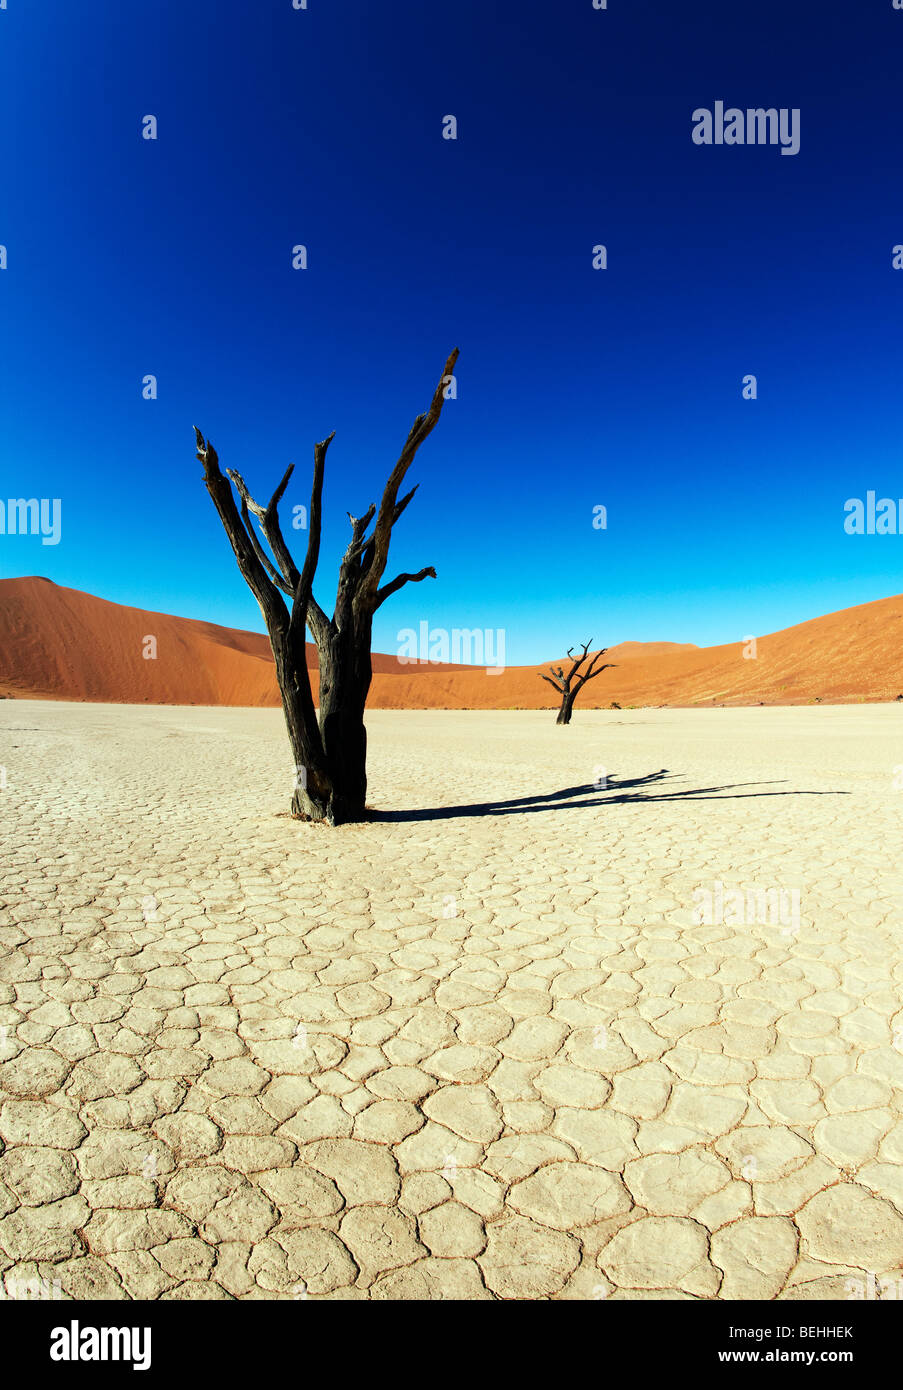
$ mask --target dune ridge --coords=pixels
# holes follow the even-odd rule
[[[280,703],[268,639],[264,635],[120,605],[34,576],[0,580],[0,696],[97,702],[271,707]],[[817,617],[758,639],[755,659],[743,659],[744,642],[704,648],[670,642],[625,642],[610,649],[607,660],[615,664],[583,689],[576,708],[654,705],[703,706],[894,700],[903,690],[903,594]],[[392,655],[373,653],[374,678],[369,701],[371,708],[539,709],[556,707],[555,691],[537,677],[551,665],[512,667],[495,676],[481,668],[452,665],[402,664]],[[315,696],[317,684],[315,648],[307,644]],[[143,657],[148,636],[156,639],[156,659]]]

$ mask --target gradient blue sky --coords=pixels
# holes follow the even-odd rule
[[[312,0],[299,12],[286,0],[10,0],[0,15],[0,236],[10,264],[0,275],[0,496],[62,497],[63,538],[55,548],[28,537],[0,537],[0,575],[40,574],[119,602],[263,630],[200,478],[191,428],[196,421],[260,497],[296,462],[286,506],[307,502],[313,443],[332,431],[318,600],[331,611],[336,564],[347,538],[346,509],[359,513],[377,496],[417,411],[425,408],[450,347],[459,345],[458,391],[410,475],[422,486],[394,536],[389,573],[434,563],[440,579],[405,588],[379,611],[373,646],[392,652],[401,627],[505,627],[509,663],[548,659],[580,638],[728,642],[901,590],[903,536],[846,536],[842,502],[869,490],[901,497],[901,273],[891,270],[891,246],[903,240],[903,15],[887,0],[867,5],[766,0],[753,6],[614,0],[601,12],[588,0],[458,0],[450,7],[410,0]],[[801,108],[801,151],[694,146],[690,113],[715,104]],[[759,400],[741,400],[741,377],[758,375]],[[309,270],[290,268],[294,243],[309,247]],[[609,270],[592,270],[593,244],[608,246]],[[159,140],[139,138],[146,113],[158,116]],[[159,400],[141,399],[144,374],[158,376]],[[458,141],[441,139],[443,115],[458,117]],[[608,507],[608,530],[592,529],[593,505]]]

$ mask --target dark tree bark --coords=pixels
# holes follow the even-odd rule
[[[366,819],[366,734],[364,712],[372,677],[371,636],[373,615],[383,602],[405,584],[437,576],[432,566],[413,574],[403,573],[380,588],[387,562],[392,529],[416,493],[416,486],[399,500],[398,492],[419,448],[438,422],[458,353],[456,348],[448,359],[427,413],[416,417],[400,455],[386,483],[378,510],[373,503],[360,519],[349,515],[353,534],[340,565],[334,615],[329,619],[314,597],[312,588],[319,557],[325,460],[334,433],[315,446],[307,552],[300,572],[288,550],[279,522],[278,507],[294,468],[290,465],[266,508],[254,501],[241,475],[231,469],[222,474],[215,449],[195,426],[198,459],[203,463],[205,486],[219,514],[241,572],[259,603],[269,634],[288,733],[297,773],[291,808],[294,817],[336,825]],[[319,710],[315,707],[306,658],[307,628],[317,646],[319,666]],[[251,520],[253,513],[269,554]],[[229,478],[241,502],[238,508]]]
[[[562,667],[550,667],[551,677],[540,673],[542,678],[554,686],[562,694],[561,704],[556,721],[558,725],[565,725],[570,722],[577,695],[585,683],[610,667],[611,663],[596,667],[596,662],[608,651],[604,647],[590,659],[589,666],[581,673],[581,668],[588,657],[589,641],[583,645],[582,654],[575,658],[573,654],[573,649],[569,649],[567,655],[573,660],[570,670],[565,674]]]

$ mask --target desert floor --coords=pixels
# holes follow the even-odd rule
[[[563,730],[548,712],[376,712],[369,717],[371,824],[333,830],[294,823],[287,814],[293,776],[279,712],[10,702],[0,705],[0,1100],[0,1267],[8,1288],[33,1278],[59,1279],[63,1297],[600,1298],[844,1298],[869,1276],[903,1277],[903,1046],[900,835],[903,779],[903,706],[581,713]],[[735,913],[732,889],[799,890],[799,916],[779,919],[754,898]],[[694,891],[723,884],[725,921],[694,925]]]

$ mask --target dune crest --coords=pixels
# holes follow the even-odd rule
[[[264,635],[120,605],[37,577],[0,580],[0,696],[103,702],[197,705],[274,706],[280,703],[268,639]],[[667,642],[626,642],[610,648],[607,660],[617,663],[590,686],[576,708],[652,705],[689,705],[872,701],[892,700],[903,691],[903,594],[822,616],[757,639],[755,659],[744,659],[742,642],[707,648]],[[374,677],[369,702],[371,708],[534,709],[555,707],[553,690],[537,677],[547,666],[510,667],[499,675],[487,676],[482,668],[399,663],[394,656],[373,653]],[[316,694],[316,651],[308,643],[308,661]],[[156,639],[156,658],[143,657],[148,636]]]

